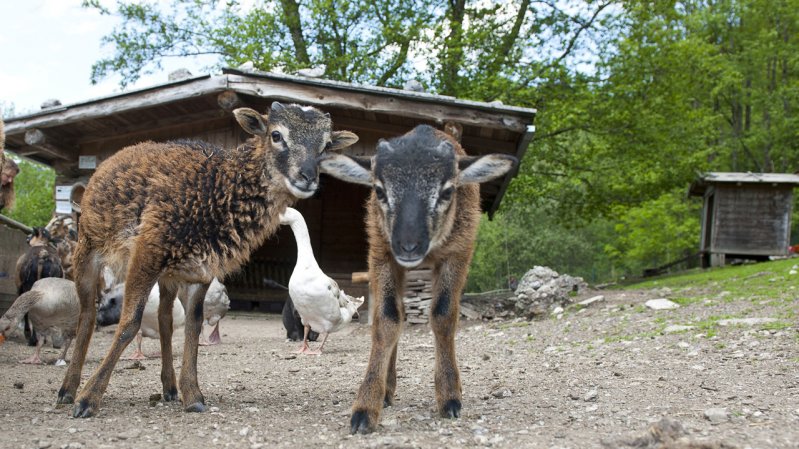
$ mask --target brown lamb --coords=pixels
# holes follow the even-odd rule
[[[179,388],[185,411],[200,412],[205,410],[205,402],[197,381],[197,351],[203,316],[203,299],[213,278],[223,278],[247,262],[252,251],[260,246],[279,226],[279,214],[298,199],[310,197],[318,187],[317,160],[325,151],[347,147],[357,141],[357,135],[347,131],[333,131],[330,116],[314,108],[274,102],[267,118],[248,108],[234,110],[236,121],[254,137],[235,149],[222,149],[198,141],[147,142],[123,149],[100,165],[89,182],[81,202],[82,216],[73,265],[81,309],[74,353],[58,396],[58,404],[74,403],[73,417],[87,417],[96,413],[114,367],[123,351],[139,330],[143,311],[149,292],[157,281],[160,287],[159,330],[161,338],[163,399],[170,401],[178,398],[171,348],[173,302],[179,287],[188,287],[189,297],[183,298],[186,312],[185,341]],[[121,317],[110,350],[77,397],[76,393],[95,321],[98,280],[105,263],[126,280]]]
[[[368,260],[373,307],[372,346],[367,372],[354,401],[351,419],[351,433],[375,431],[383,407],[392,404],[396,387],[397,345],[404,319],[403,294],[406,270],[422,265],[433,268],[433,297],[430,307],[430,321],[435,337],[435,384],[437,405],[443,417],[456,418],[460,415],[462,394],[454,341],[459,315],[459,303],[466,280],[480,218],[479,183],[504,175],[517,163],[515,157],[499,154],[469,157],[453,137],[422,124],[403,136],[378,143],[376,155],[370,159],[333,155],[326,156],[320,163],[321,170],[345,181],[371,186],[373,190],[367,204],[366,224],[369,243]]]

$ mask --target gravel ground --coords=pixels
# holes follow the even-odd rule
[[[400,448],[425,447],[566,448],[620,447],[697,448],[799,448],[799,353],[793,301],[758,301],[702,296],[700,291],[676,310],[650,310],[642,305],[652,291],[600,292],[605,298],[584,309],[570,308],[561,316],[541,321],[462,321],[457,343],[464,391],[463,417],[452,421],[439,418],[434,409],[432,335],[427,325],[407,326],[400,341],[396,405],[385,410],[378,433],[349,436],[349,409],[365,369],[369,351],[369,326],[357,323],[331,336],[323,356],[294,356],[297,343],[287,342],[279,316],[233,313],[222,321],[223,345],[199,348],[200,385],[211,411],[200,414],[185,414],[179,405],[150,399],[161,392],[158,360],[119,362],[96,418],[72,419],[70,409],[53,407],[65,368],[52,365],[58,352],[50,347],[43,354],[48,366],[29,366],[16,363],[32,351],[17,336],[0,348],[1,447],[19,448],[230,447],[256,448],[287,447]],[[95,333],[84,374],[88,377],[111,343],[110,328]],[[778,319],[772,323],[719,325],[720,318],[767,317]],[[666,417],[686,432],[672,437],[652,424]],[[156,351],[158,342],[145,339],[145,353]],[[183,344],[180,331],[173,342],[177,350]],[[670,325],[692,325],[693,329],[673,329]]]

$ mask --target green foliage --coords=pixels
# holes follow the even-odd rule
[[[258,69],[294,73],[297,69],[325,65],[324,78],[383,86],[400,86],[411,78],[420,81],[429,91],[464,98],[538,108],[536,135],[494,222],[483,221],[469,281],[470,291],[505,287],[509,275],[519,277],[534,265],[543,265],[596,282],[669,263],[698,248],[699,201],[686,201],[682,195],[698,173],[709,171],[795,172],[799,166],[799,5],[797,0],[648,1],[576,0],[537,2],[526,0],[312,0],[244,1],[173,0],[169,3],[119,1],[109,10],[98,0],[85,0],[83,5],[120,17],[121,23],[104,41],[115,53],[94,65],[93,81],[113,73],[121,75],[123,86],[158,68],[165,58],[213,55],[217,66],[235,66],[251,60]]]
[[[492,222],[483,217],[467,286],[467,291],[478,292],[507,287],[510,276],[520,280],[527,270],[536,265],[549,266],[560,272],[584,277],[588,282],[598,282],[610,268],[610,260],[604,254],[600,245],[612,232],[611,222],[599,220],[588,226],[572,229],[557,222],[552,215],[552,207],[537,207],[514,204],[513,208],[498,214]]]
[[[54,193],[55,173],[51,168],[23,159],[11,156],[19,164],[20,172],[15,178],[14,182],[16,198],[15,206],[12,210],[4,209],[3,214],[29,226],[45,226],[52,217],[54,206]]]
[[[656,267],[666,261],[674,261],[697,252],[699,247],[701,204],[700,200],[690,201],[686,200],[684,191],[677,190],[663,194],[657,198],[629,208],[619,207],[620,212],[615,225],[616,238],[605,246],[605,251],[623,272],[642,273],[644,269]]]

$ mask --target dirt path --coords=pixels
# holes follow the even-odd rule
[[[605,300],[581,311],[568,310],[562,318],[542,321],[462,322],[457,344],[464,387],[464,415],[457,421],[441,420],[434,411],[432,366],[434,355],[429,326],[407,326],[400,343],[397,404],[385,410],[379,432],[364,436],[348,436],[349,407],[365,370],[369,347],[369,327],[358,323],[331,337],[326,355],[297,357],[290,353],[297,345],[286,342],[279,315],[232,315],[222,322],[223,346],[200,348],[199,380],[211,412],[187,415],[178,404],[150,401],[150,395],[161,393],[158,360],[145,361],[142,369],[125,369],[133,363],[125,360],[118,365],[97,417],[83,420],[70,418],[71,409],[53,408],[65,367],[20,365],[16,362],[30,354],[18,337],[0,347],[0,423],[0,447],[18,448],[231,447],[256,448],[287,447],[398,448],[402,447],[593,448],[608,442],[610,447],[625,447],[624,440],[645,434],[650,424],[666,416],[678,421],[690,434],[686,440],[708,443],[705,447],[799,448],[799,352],[795,317],[786,317],[785,308],[794,306],[703,298],[671,311],[652,311],[641,305],[646,293],[609,292]],[[111,333],[103,329],[95,334],[85,374],[94,369],[110,343]],[[777,317],[779,321],[766,324],[721,326],[718,317]],[[667,326],[689,324],[695,328],[671,333]],[[155,340],[145,340],[145,353],[158,349]],[[43,356],[52,363],[58,352],[51,348]],[[182,346],[182,334],[174,342],[176,349]]]

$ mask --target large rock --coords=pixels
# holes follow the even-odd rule
[[[516,290],[515,312],[519,315],[529,318],[546,317],[554,307],[560,306],[564,307],[571,304],[576,293],[581,289],[585,289],[587,285],[582,278],[562,275],[547,267],[536,266],[523,276]]]

